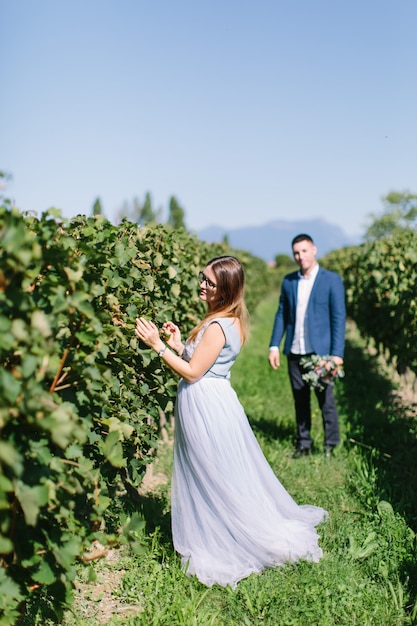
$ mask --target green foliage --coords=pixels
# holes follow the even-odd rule
[[[101,203],[100,198],[96,198],[96,199],[93,205],[93,215],[102,215],[103,213],[102,207]]]
[[[11,174],[2,170],[0,170],[0,200],[5,202],[6,204],[11,205],[10,201],[6,198],[5,197],[5,190],[7,185],[7,181],[8,181],[12,178]]]
[[[369,240],[379,239],[392,235],[397,236],[401,234],[403,230],[412,229],[416,226],[417,214],[417,195],[409,192],[396,192],[392,191],[387,196],[383,198],[384,208],[384,212],[379,217],[371,213],[369,217],[372,221],[365,234],[365,240]]]
[[[152,204],[152,200],[151,195],[148,191],[145,195],[145,199],[142,207],[141,208],[140,216],[138,222],[140,225],[144,225],[152,223],[156,221],[156,215],[153,209]]]
[[[277,254],[274,259],[275,265],[276,268],[288,272],[297,269],[297,266],[293,258],[286,254]]]
[[[323,260],[323,265],[338,272],[342,275],[346,289],[347,313],[355,321],[363,335],[373,339],[379,351],[387,353],[390,358],[396,360],[397,368],[401,374],[410,369],[417,373],[417,361],[415,353],[415,340],[417,329],[417,236],[415,229],[417,214],[417,195],[406,192],[390,192],[383,200],[385,207],[384,213],[380,216],[371,215],[372,221],[365,234],[366,243],[361,246],[347,248],[330,253]]]
[[[323,265],[340,273],[344,281],[346,292],[347,313],[356,323],[364,336],[373,338],[378,348],[388,352],[392,358],[396,358],[399,372],[404,372],[408,366],[417,373],[417,360],[415,348],[415,338],[417,334],[417,232],[405,228],[400,234],[364,244],[360,246],[342,249],[331,253],[323,259]]]
[[[169,211],[167,224],[176,230],[181,229],[185,229],[185,224],[184,220],[185,216],[185,213],[183,209],[179,204],[177,200],[174,196],[171,196],[169,203]]]
[[[206,310],[198,298],[197,272],[210,258],[224,252],[224,247],[201,243],[193,236],[157,225],[146,229],[127,221],[113,227],[102,215],[75,218],[69,222],[59,222],[59,214],[52,211],[38,218],[22,215],[6,202],[0,209],[0,328],[2,339],[0,350],[0,392],[3,399],[0,416],[0,620],[21,611],[22,598],[32,606],[39,603],[59,620],[64,606],[72,601],[75,564],[96,537],[106,542],[107,520],[121,532],[108,538],[113,541],[129,542],[133,549],[141,551],[137,533],[141,522],[134,517],[116,520],[108,515],[110,506],[124,489],[136,494],[147,465],[155,456],[160,413],[172,413],[177,379],[151,350],[139,346],[133,330],[137,315],[152,318],[158,326],[168,318],[180,324],[185,336]],[[251,305],[268,290],[268,274],[258,260],[245,254]]]
[[[136,196],[131,203],[125,202],[120,212],[121,218],[143,226],[159,223],[161,219],[162,210],[154,208],[150,192],[146,192],[143,204]]]
[[[52,219],[44,219],[37,223],[36,230],[28,228],[18,211],[0,209],[1,262],[0,287],[0,325],[2,329],[0,391],[3,400],[0,411],[0,564],[3,577],[1,607],[15,612],[22,597],[33,594],[41,587],[48,586],[57,600],[57,606],[71,600],[74,557],[81,552],[84,539],[88,533],[85,523],[86,509],[98,520],[105,508],[99,497],[92,498],[97,480],[91,460],[83,458],[82,447],[88,438],[88,423],[81,418],[76,405],[67,402],[58,391],[54,382],[63,357],[62,342],[57,336],[63,331],[63,319],[67,327],[78,315],[77,304],[68,276],[77,271],[77,263],[65,249],[55,245],[57,225]],[[53,303],[52,314],[39,301],[43,297]],[[63,304],[66,287],[70,292],[68,306]]]

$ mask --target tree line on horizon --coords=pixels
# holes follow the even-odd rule
[[[369,223],[363,235],[364,242],[374,241],[389,236],[398,234],[407,229],[414,229],[417,225],[417,195],[407,191],[390,191],[387,195],[382,197],[383,210],[380,214],[372,213],[368,214]],[[163,219],[163,207],[154,208],[151,193],[146,191],[143,203],[136,196],[130,203],[125,201],[120,209],[118,217],[120,222],[123,218],[140,225],[161,224],[167,224],[174,228],[187,230],[185,222],[185,211],[174,195],[170,197],[168,207],[168,216],[165,223]],[[93,214],[104,214],[98,197],[93,206]],[[276,259],[282,264],[284,255],[279,254]]]
[[[117,216],[119,222],[124,219],[142,226],[154,224],[163,224],[171,226],[175,230],[182,229],[187,230],[185,223],[185,212],[174,195],[170,197],[168,205],[168,213],[167,220],[163,222],[163,207],[154,208],[151,193],[146,191],[143,203],[138,197],[133,198],[132,202],[124,202]],[[100,198],[97,198],[93,205],[93,215],[104,215]]]
[[[381,213],[368,213],[369,224],[364,232],[363,239],[365,243],[400,234],[405,230],[414,230],[417,225],[417,195],[405,189],[404,191],[391,191],[381,198],[383,209]],[[131,202],[125,200],[118,213],[116,221],[120,222],[124,219],[142,226],[154,224],[163,224],[171,226],[174,230],[181,229],[187,230],[185,220],[186,212],[173,194],[170,198],[168,204],[168,214],[165,222],[163,218],[164,209],[160,206],[156,209],[153,204],[151,193],[146,191],[143,202],[136,196]],[[5,188],[8,180],[12,178],[10,173],[0,170],[0,195]],[[101,199],[97,197],[93,204],[92,215],[104,215]],[[276,265],[288,264],[289,256],[278,254],[275,259]],[[223,243],[227,243],[227,238]]]

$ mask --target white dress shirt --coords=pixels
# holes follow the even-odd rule
[[[297,292],[297,297],[296,318],[294,336],[291,348],[292,354],[305,354],[312,353],[313,349],[310,342],[308,330],[308,315],[307,308],[312,289],[320,266],[317,263],[308,276],[306,276],[299,272],[299,276]]]

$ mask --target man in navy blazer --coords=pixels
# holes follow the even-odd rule
[[[300,269],[285,276],[283,282],[269,349],[269,361],[272,368],[277,369],[280,365],[280,343],[285,333],[284,353],[287,357],[289,375],[294,399],[297,428],[297,444],[292,458],[297,458],[309,454],[312,450],[310,388],[302,379],[303,370],[300,361],[303,356],[311,354],[328,355],[332,356],[337,364],[343,364],[346,318],[344,287],[340,276],[319,266],[316,260],[317,249],[311,237],[306,234],[300,234],[293,239],[292,248],[294,259]],[[340,443],[339,424],[332,384],[326,384],[323,391],[315,390],[323,420],[325,451],[326,456],[331,456],[334,447]]]

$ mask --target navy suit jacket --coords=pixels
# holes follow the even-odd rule
[[[342,279],[337,273],[319,268],[310,296],[307,309],[308,317],[308,329],[310,342],[315,353],[321,355],[344,356],[344,350],[346,319],[345,297]],[[296,271],[285,276],[282,285],[278,309],[276,315],[270,345],[279,347],[285,333],[284,354],[290,353],[295,329],[298,283],[300,274]]]

